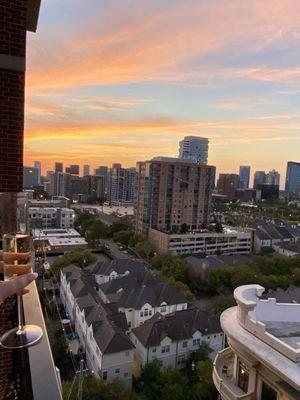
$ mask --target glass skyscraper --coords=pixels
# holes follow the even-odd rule
[[[289,196],[294,197],[300,197],[300,163],[298,162],[294,162],[290,161],[287,163],[287,167],[286,180],[285,189]]]
[[[192,161],[203,165],[207,165],[208,154],[209,140],[206,138],[195,136],[186,136],[183,140],[179,142],[179,158],[188,159]]]

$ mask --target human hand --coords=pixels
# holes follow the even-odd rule
[[[37,278],[38,274],[36,273],[29,273],[27,274],[21,275],[11,280],[7,281],[0,281],[0,303],[4,301],[8,297],[14,294],[23,295],[29,292],[29,290],[25,289],[31,282]],[[0,272],[3,272],[3,253],[4,252],[0,251]],[[8,261],[12,261],[18,259],[18,255],[14,254],[12,259]],[[24,254],[20,257],[24,258]]]

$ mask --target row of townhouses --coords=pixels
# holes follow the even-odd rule
[[[139,261],[132,259],[123,259],[110,261],[100,261],[82,270],[72,264],[61,271],[61,282],[60,291],[61,299],[74,325],[80,341],[81,346],[85,352],[88,367],[94,371],[95,375],[109,381],[118,378],[130,386],[133,374],[138,374],[141,367],[155,358],[159,359],[163,367],[183,367],[190,354],[205,340],[213,350],[212,357],[223,348],[223,335],[217,317],[208,315],[196,308],[188,309],[186,299],[174,288],[164,283],[160,278],[156,277]]]
[[[300,226],[296,225],[288,225],[262,224],[255,227],[254,250],[255,253],[259,253],[262,248],[269,247],[273,247],[276,251],[280,252],[280,248],[288,244],[293,244],[300,241]]]

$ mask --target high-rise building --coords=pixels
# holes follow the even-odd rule
[[[258,184],[262,184],[266,183],[266,175],[265,171],[256,171],[254,175],[254,177],[253,188],[256,189]]]
[[[50,175],[50,195],[53,196],[69,196],[70,192],[71,182],[71,175],[66,173],[60,172],[55,172]]]
[[[108,178],[108,190],[107,199],[111,205],[127,204],[134,204],[135,196],[135,188],[136,168],[122,168],[121,164],[115,163],[109,171]]]
[[[239,188],[245,189],[249,188],[250,174],[250,166],[240,166],[239,171]]]
[[[236,189],[238,188],[239,184],[239,175],[235,174],[225,173],[219,173],[219,178],[217,182],[217,189],[220,194],[228,196],[230,198],[234,198],[235,196]]]
[[[147,233],[150,228],[162,231],[174,231],[186,224],[186,227],[191,230],[196,230],[207,224],[211,200],[211,196],[215,175],[215,167],[202,165],[195,163],[190,160],[185,160],[178,158],[156,157],[151,160],[137,163],[137,184],[136,217],[135,228],[138,233]]]
[[[95,171],[94,175],[101,176],[105,177],[104,178],[104,185],[105,195],[107,194],[108,190],[108,167],[106,166],[99,166]]]
[[[39,169],[35,167],[28,167],[24,166],[23,169],[23,189],[32,189],[38,186],[39,184]]]
[[[266,175],[266,183],[270,185],[274,185],[279,186],[280,184],[280,176],[279,172],[273,169],[274,170],[269,171]]]
[[[83,168],[83,176],[86,176],[90,174],[90,166],[88,165],[84,165]]]
[[[54,172],[63,172],[63,163],[61,162],[55,162],[54,168]]]
[[[39,173],[38,174],[38,184],[41,184],[41,162],[39,161],[34,161],[34,167],[37,168]]]
[[[102,200],[102,202],[105,198],[105,183],[104,176],[102,175],[88,175],[83,177],[83,181],[85,186],[85,193],[87,197],[87,199],[93,199]]]
[[[298,343],[299,337],[299,320],[300,304],[295,300],[295,291],[290,295],[281,290],[277,300],[274,292],[268,299],[263,293],[265,289],[257,284],[240,286],[234,292],[234,297],[237,303],[237,307],[231,307],[223,312],[220,319],[222,329],[226,336],[229,347],[219,352],[214,361],[213,374],[213,380],[222,400],[244,399],[263,400],[277,400],[298,399],[300,394],[300,377],[299,372],[300,366],[299,347]]]
[[[66,171],[65,172],[70,174],[73,175],[79,175],[79,165],[71,165],[68,167],[66,167]]]
[[[209,140],[206,138],[195,136],[186,136],[183,140],[179,142],[179,158],[187,159],[197,163],[206,165],[207,163],[208,156]]]
[[[257,184],[256,187],[256,198],[258,199],[265,200],[269,200],[273,199],[275,200],[279,198],[279,185],[275,185],[266,183],[262,184]]]
[[[289,161],[287,164],[286,181],[285,185],[285,189],[289,197],[295,198],[299,198],[300,196],[300,164],[299,162],[295,162]]]

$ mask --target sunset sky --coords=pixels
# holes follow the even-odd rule
[[[28,166],[35,160],[41,160],[44,172],[53,167],[54,161],[62,161],[67,165],[71,163],[88,164],[94,167],[120,161],[126,166],[134,166],[136,161],[159,155],[174,156],[178,151],[178,141],[185,135],[198,135],[210,138],[209,163],[217,166],[218,172],[237,172],[239,164],[250,164],[253,170],[279,169],[284,179],[287,160],[300,161],[300,0],[80,0],[42,0],[39,22],[37,33],[28,35],[26,104],[25,162]]]

